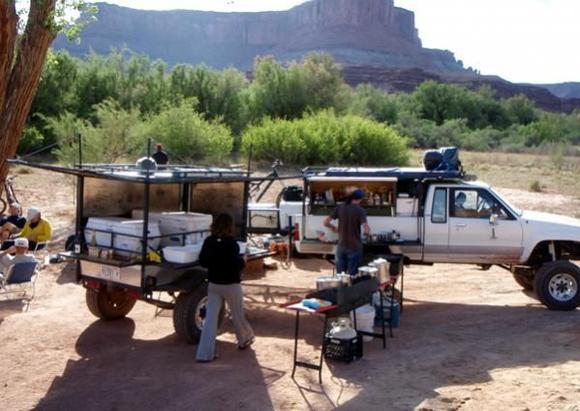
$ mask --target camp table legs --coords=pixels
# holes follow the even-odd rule
[[[294,344],[293,367],[291,376],[294,378],[296,367],[301,367],[310,369],[317,370],[319,375],[319,383],[322,384],[322,375],[323,361],[326,345],[326,333],[328,321],[327,315],[324,315],[324,325],[322,331],[322,336],[320,358],[318,365],[297,360],[298,343],[299,331],[299,325],[300,311],[296,310],[295,324],[294,337]]]
[[[375,338],[381,338],[382,340],[383,349],[386,349],[386,336],[385,323],[384,318],[381,322],[381,333],[377,333],[357,330],[357,322],[356,309],[352,311],[353,317],[354,327],[358,335],[377,337]],[[380,302],[380,306],[381,312],[384,316],[384,307],[382,295],[381,294]],[[389,322],[390,330],[390,334],[392,338],[392,325],[390,320]],[[391,302],[391,310],[393,306]],[[372,306],[372,301],[371,304]]]

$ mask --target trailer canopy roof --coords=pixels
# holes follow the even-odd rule
[[[246,169],[234,167],[214,167],[191,165],[175,165],[161,166],[156,170],[147,170],[133,164],[84,164],[80,166],[69,167],[39,163],[32,163],[22,160],[14,159],[7,161],[12,165],[18,165],[47,170],[71,175],[121,181],[126,181],[147,184],[195,183],[212,182],[241,182],[259,180],[273,180],[297,178],[301,178],[301,175],[278,177],[251,177]]]

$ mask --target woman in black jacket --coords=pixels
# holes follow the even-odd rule
[[[196,356],[196,360],[200,362],[209,362],[215,358],[215,342],[217,334],[219,312],[220,312],[224,299],[227,303],[231,313],[239,348],[243,350],[254,342],[254,333],[243,312],[243,295],[240,283],[241,279],[241,272],[245,264],[245,260],[240,254],[239,246],[233,236],[234,228],[234,221],[232,216],[228,214],[220,214],[215,220],[211,227],[212,235],[205,240],[199,258],[200,264],[208,269],[208,300],[206,315]]]

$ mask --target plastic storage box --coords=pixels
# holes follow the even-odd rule
[[[178,246],[202,242],[209,234],[211,225],[213,221],[212,215],[208,214],[185,212],[149,212],[149,220],[158,222],[161,235],[166,236],[161,239],[161,246]],[[143,210],[132,210],[132,217],[142,219],[143,215]],[[185,235],[180,234],[194,231],[203,231],[203,232]]]
[[[141,252],[141,240],[143,233],[143,221],[116,217],[90,217],[85,228],[85,240],[89,246],[92,244],[94,234],[97,246],[106,248],[113,245],[116,254],[127,256],[139,256]],[[151,237],[157,237],[161,235],[158,223],[151,220],[148,225],[148,235]],[[159,238],[153,238],[148,241],[149,248],[158,249],[160,242]],[[112,235],[115,239],[111,242]]]
[[[183,264],[192,263],[198,261],[200,252],[202,247],[202,243],[183,246],[168,246],[163,248],[163,254],[166,260],[170,262]]]

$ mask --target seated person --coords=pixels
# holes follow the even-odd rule
[[[467,199],[465,192],[460,192],[456,194],[454,208],[454,217],[465,218],[471,218],[476,217],[476,211],[465,207],[465,203]]]
[[[28,209],[27,216],[27,221],[19,236],[28,239],[30,250],[35,250],[43,248],[44,244],[41,245],[37,248],[38,243],[50,241],[52,237],[52,228],[50,224],[47,220],[42,218],[41,213],[37,208],[32,207]],[[14,244],[13,240],[3,241],[1,249],[5,250]]]
[[[0,240],[3,241],[7,240],[11,235],[16,234],[21,231],[24,227],[26,220],[22,215],[22,210],[20,204],[16,203],[12,203],[9,207],[9,215],[4,217],[0,218]]]
[[[32,254],[28,253],[29,245],[29,241],[25,238],[18,238],[14,241],[14,245],[6,250],[0,252],[0,271],[5,273],[11,265],[26,262],[36,262],[35,258]],[[14,253],[14,256],[9,255]]]

